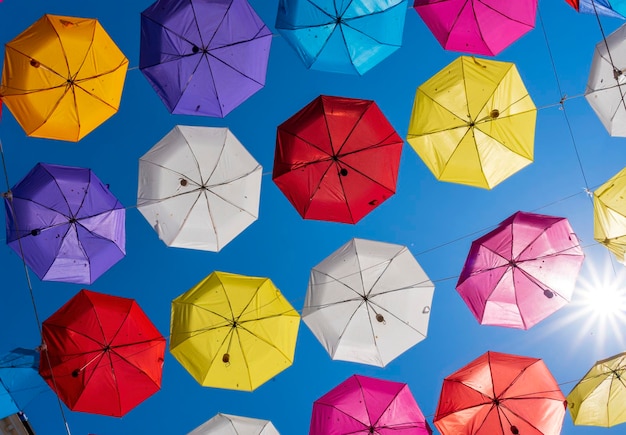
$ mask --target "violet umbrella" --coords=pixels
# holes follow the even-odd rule
[[[537,5],[538,0],[414,0],[414,8],[444,49],[454,51],[482,55],[495,56],[512,43],[529,31],[534,28]]]
[[[309,435],[348,435],[366,434],[389,435],[431,435],[432,431],[411,393],[407,384],[357,375],[353,375],[314,402]]]
[[[566,218],[521,212],[517,212],[502,222],[496,229],[474,241],[458,281],[456,288],[478,321],[482,324],[528,329],[568,303],[571,298],[584,255],[578,239]]]
[[[198,115],[214,117],[223,117],[264,86],[272,34],[246,0],[159,0],[141,13],[140,69],[172,114]]]
[[[44,280],[86,284],[92,283],[125,255],[125,209],[118,200],[90,169],[39,163],[5,195],[6,231],[6,242],[26,263],[40,279]]]

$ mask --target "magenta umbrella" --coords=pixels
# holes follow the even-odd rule
[[[408,435],[431,435],[432,431],[411,393],[407,384],[357,375],[353,375],[320,398],[314,402],[309,435],[345,435],[349,434]]]
[[[459,293],[477,319],[482,324],[528,329],[562,307],[570,301],[577,277],[584,258],[583,252],[578,239],[566,218],[529,213],[519,211],[503,221],[496,229],[472,242],[471,248],[456,287]]]
[[[444,49],[448,50],[481,55],[494,56],[529,31],[534,28],[537,4],[537,0],[414,0],[413,6],[428,27]]]

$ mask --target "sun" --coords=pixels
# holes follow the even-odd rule
[[[592,343],[600,350],[606,346],[610,347],[616,345],[626,348],[626,266],[616,263],[608,253],[602,256],[592,258],[588,253],[579,276],[573,298],[567,309],[567,314],[551,325],[552,332],[567,330],[574,333],[572,344],[584,345],[590,337],[594,337]]]

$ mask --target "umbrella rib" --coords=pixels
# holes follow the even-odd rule
[[[426,338],[427,336],[424,332],[420,331],[410,324],[404,319],[402,319],[395,314],[384,307],[369,300],[368,302],[372,305],[374,305],[390,315],[394,318],[400,321],[403,325],[404,326],[409,328],[417,333],[423,337]]]
[[[126,64],[128,64],[128,60],[124,59],[118,66],[113,69],[109,71],[104,72],[82,79],[73,82],[72,87],[76,87],[80,89],[90,96],[95,99],[114,110],[117,110],[118,108],[113,106],[106,101],[105,101],[99,96],[93,93],[80,85],[80,83],[107,75],[117,71],[117,70],[121,68]]]
[[[192,157],[196,167],[197,173],[199,175],[200,179],[199,187],[205,185],[205,180],[203,179],[203,175],[201,166],[195,153],[193,148],[192,148],[191,144],[185,135],[181,131],[181,135]],[[221,157],[224,146],[224,144],[216,161],[216,163],[212,170],[213,172],[219,162]],[[180,174],[183,178],[188,179],[187,174]]]
[[[345,137],[343,142],[339,146],[337,150],[335,150],[334,145],[332,148],[335,155],[339,156],[339,154],[354,132],[359,124],[363,119],[365,115],[372,107],[373,103],[370,103],[359,115],[357,119],[354,122],[348,133]],[[332,138],[330,133],[330,129],[328,128],[328,132],[331,143],[331,147],[332,145]],[[327,115],[324,112],[325,120]],[[328,126],[328,121],[326,120],[326,125]]]
[[[353,378],[359,386],[359,390],[361,398],[361,402],[363,403],[363,407],[367,416],[368,421],[366,422],[360,422],[363,424],[367,427],[371,427],[374,423],[371,421],[370,414],[368,409],[367,402],[365,396],[365,392],[363,387],[358,377]]]
[[[48,71],[56,75],[61,78],[61,79],[66,80],[67,78],[55,70],[52,69],[45,65],[40,63],[40,67],[44,68]],[[19,50],[14,47],[7,44],[6,48],[15,51],[16,53],[21,55],[27,58],[31,59],[33,58],[29,55]],[[52,89],[56,87],[56,86],[52,88],[43,88],[40,90]],[[66,85],[64,83],[60,85],[57,87],[62,87]],[[67,65],[67,60],[65,57],[66,63]],[[12,89],[17,89],[15,88],[9,88]]]
[[[364,293],[369,297],[374,288],[379,281],[385,273],[386,273],[392,262],[400,253],[404,252],[405,248],[403,248],[397,252],[395,253],[393,257],[383,262],[384,263],[386,263],[383,270],[380,273],[372,284],[370,288],[366,291],[364,287]]]
[[[335,405],[330,403],[325,403],[317,401],[318,405],[325,406],[329,407],[342,414],[358,423],[363,424],[366,429],[367,426],[363,422],[359,420],[354,416],[339,408]],[[358,431],[354,433],[358,433],[361,431]]]
[[[198,202],[200,198],[201,194],[199,193],[196,199],[190,207],[180,225],[173,239],[175,239],[179,236],[183,229],[193,209]]]
[[[150,164],[159,168],[163,170],[171,172],[171,173],[179,175],[182,178],[184,178],[193,183],[199,187],[201,186],[201,183],[199,183],[194,180],[188,178],[188,174],[184,174],[171,168],[165,166],[159,163],[153,162],[148,160],[140,159],[140,163],[142,162],[148,164]]]
[[[374,423],[370,423],[374,426],[378,428],[388,428],[393,430],[393,427],[387,426],[379,426],[379,422],[383,415],[385,411],[387,411],[390,407],[393,402],[397,399],[399,395],[405,387],[400,388],[389,401],[385,408],[383,412],[382,411]],[[363,395],[363,401],[365,404],[365,398]],[[399,425],[401,424],[400,422]]]

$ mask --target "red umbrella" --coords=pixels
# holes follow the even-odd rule
[[[456,288],[478,321],[482,324],[527,329],[533,326],[565,305],[570,301],[578,274],[584,258],[584,254],[578,239],[566,218],[523,212],[519,211],[503,221],[497,228],[473,242]]]
[[[395,191],[403,141],[382,113],[374,101],[321,95],[278,127],[273,174],[273,180],[303,218],[354,224],[392,195]]]
[[[111,296],[86,290],[82,290],[41,324],[43,341],[39,373],[71,410],[120,417],[160,389],[163,360],[166,342],[164,338],[133,299]]]
[[[555,380],[541,359],[494,352],[487,352],[464,367],[444,379],[434,423],[442,435],[554,435],[560,434],[567,404],[564,396]]]

